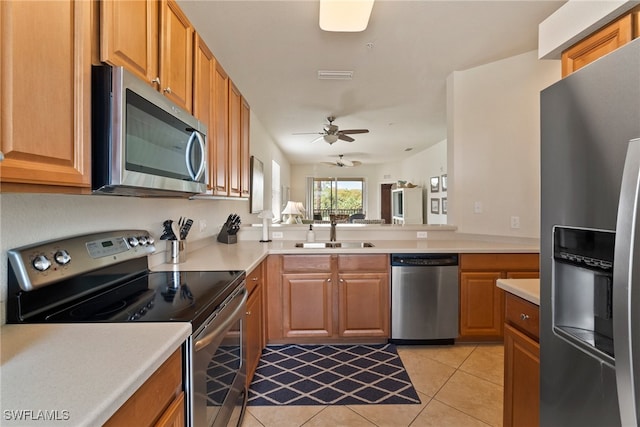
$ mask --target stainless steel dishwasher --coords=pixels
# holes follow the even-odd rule
[[[459,288],[458,279],[458,254],[391,254],[391,342],[403,344],[452,344],[458,333]]]

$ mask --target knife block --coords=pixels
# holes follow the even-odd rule
[[[235,234],[232,235],[228,234],[228,230],[226,226],[223,226],[220,232],[217,237],[217,240],[222,243],[229,244],[233,244],[237,243],[237,235]]]

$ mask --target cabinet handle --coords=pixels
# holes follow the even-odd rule
[[[253,282],[254,280],[254,282],[258,280],[258,278],[257,277],[253,277],[252,280]]]
[[[153,79],[149,82],[152,84],[155,84],[160,85],[160,81],[159,77],[157,77]]]
[[[330,278],[326,280],[328,281],[326,282],[331,282],[331,278]]]
[[[343,280],[342,278],[338,280],[342,283],[344,282],[344,279]]]
[[[525,314],[526,313],[521,313],[520,318],[524,321],[529,319],[529,315]]]
[[[170,87],[168,87],[163,90],[166,93],[171,94],[172,92]]]
[[[247,316],[251,315],[251,311],[247,311],[246,314]]]

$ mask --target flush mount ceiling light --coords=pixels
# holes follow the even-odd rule
[[[336,71],[318,70],[318,79],[323,80],[351,80],[353,77],[353,71]]]
[[[372,9],[374,0],[320,0],[320,5],[319,24],[321,29],[325,31],[340,32],[359,32],[364,31],[367,27]]]

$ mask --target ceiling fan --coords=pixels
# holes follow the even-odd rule
[[[294,135],[313,134],[320,134],[321,136],[311,141],[312,143],[321,140],[323,140],[328,143],[331,144],[335,143],[338,139],[349,142],[355,141],[355,139],[347,135],[350,134],[356,134],[367,133],[370,131],[367,129],[359,129],[339,130],[339,126],[332,124],[336,117],[331,116],[327,117],[328,124],[325,124],[323,128],[323,132],[294,133]]]
[[[343,157],[342,153],[337,160],[333,162],[322,162],[322,163],[330,166],[345,167],[353,167],[358,166],[362,164],[360,161],[351,161],[343,158]]]

